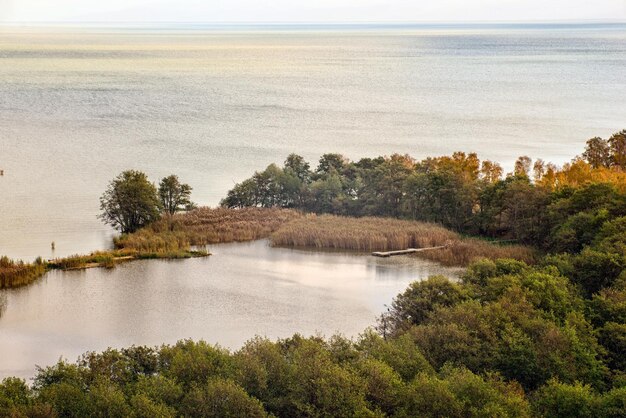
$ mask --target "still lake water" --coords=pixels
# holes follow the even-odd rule
[[[470,27],[315,27],[299,30],[294,27],[255,28],[245,27],[181,30],[64,29],[30,30],[0,27],[0,168],[6,172],[0,179],[0,254],[26,259],[66,255],[109,246],[111,232],[96,219],[99,197],[109,180],[126,168],[145,170],[154,181],[173,172],[194,187],[194,199],[202,205],[216,205],[230,187],[273,161],[280,163],[293,151],[314,162],[323,152],[341,152],[353,159],[401,152],[420,158],[460,150],[478,152],[481,157],[499,160],[509,169],[517,155],[525,154],[561,163],[581,152],[585,139],[597,135],[606,137],[626,126],[626,25],[515,26]],[[50,252],[50,242],[56,241],[56,255]]]
[[[235,349],[255,335],[277,338],[290,336],[297,332],[307,335],[340,333],[352,337],[371,326],[387,304],[412,281],[440,273],[455,278],[459,269],[441,267],[435,263],[408,256],[381,259],[364,254],[306,251],[270,248],[265,241],[217,245],[210,248],[214,255],[207,258],[171,261],[137,261],[121,265],[111,270],[99,269],[71,272],[53,272],[29,287],[0,292],[0,352],[0,378],[10,375],[32,377],[35,365],[52,365],[62,356],[72,361],[85,351],[128,346],[132,344],[160,345],[184,338],[201,339]]]

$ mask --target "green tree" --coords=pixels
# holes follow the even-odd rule
[[[372,357],[386,364],[399,374],[404,381],[409,382],[420,373],[433,374],[434,370],[430,364],[423,355],[412,339],[408,334],[403,334],[399,336],[385,340],[380,336],[371,331],[369,331],[362,335],[357,345],[357,349],[368,358]]]
[[[366,214],[370,215],[398,217],[400,215],[401,205],[405,192],[405,182],[412,171],[415,163],[412,158],[406,155],[393,154],[391,157],[385,158],[383,162],[375,167],[371,172],[370,179],[362,189],[360,198],[364,200],[363,204],[367,206]]]
[[[167,214],[172,215],[179,211],[188,210],[192,209],[195,206],[190,199],[192,188],[187,184],[180,183],[178,176],[174,175],[170,175],[170,176],[163,178],[159,184],[158,192],[162,210]]]
[[[30,389],[24,380],[16,378],[5,378],[0,384],[0,416],[12,416],[12,413],[18,408],[26,406],[30,404],[32,400],[32,394]]]
[[[326,153],[320,158],[318,166],[315,172],[319,175],[322,175],[336,173],[341,173],[345,167],[347,163],[347,159],[340,154],[332,153]]]
[[[609,145],[607,141],[599,137],[595,137],[587,140],[585,150],[582,156],[593,168],[608,167],[611,165],[611,153]]]
[[[626,323],[620,323],[608,322],[600,329],[599,342],[607,351],[607,355],[610,367],[617,370],[626,371],[626,359],[624,355],[626,352]]]
[[[549,418],[579,417],[584,418],[595,416],[594,412],[597,399],[596,395],[589,386],[578,383],[571,385],[565,384],[554,379],[550,381],[535,394],[533,405],[533,409],[538,416]]]
[[[99,217],[105,222],[124,233],[130,233],[158,219],[159,215],[160,204],[155,186],[149,182],[147,176],[142,172],[134,170],[128,170],[123,172],[110,182],[107,189],[100,199],[100,207],[102,212]]]
[[[622,169],[626,169],[626,129],[621,131],[614,134],[609,138],[608,143],[610,147],[612,160],[614,165]]]
[[[242,182],[235,185],[233,189],[230,190],[225,198],[221,202],[221,206],[231,208],[255,207],[259,205],[257,186],[255,179],[251,178],[245,180]]]
[[[591,248],[586,248],[573,259],[574,273],[572,280],[577,284],[581,285],[586,295],[590,296],[605,287],[612,285],[626,267],[626,257],[618,254],[597,251]]]
[[[468,298],[467,294],[464,288],[442,276],[433,276],[424,281],[414,282],[409,285],[409,288],[395,298],[389,311],[380,318],[379,323],[379,327],[384,326],[389,328],[392,333],[410,326],[419,324],[426,320],[437,308],[455,306]]]
[[[312,174],[311,172],[309,163],[305,161],[303,157],[296,154],[292,153],[287,158],[284,163],[284,171],[293,173],[297,177],[299,178],[301,182],[306,184],[310,183]]]
[[[259,400],[253,398],[248,395],[245,390],[230,380],[215,378],[210,378],[206,384],[192,388],[182,401],[182,416],[190,417],[194,416],[210,418],[237,418],[241,417],[262,418],[267,416],[262,404]]]
[[[124,418],[130,416],[130,407],[126,401],[124,394],[117,385],[105,383],[99,383],[91,387],[88,395],[90,404],[92,409],[91,417],[100,418]]]
[[[336,208],[340,207],[340,200],[342,196],[342,187],[341,178],[335,174],[331,174],[322,179],[312,182],[311,189],[313,200],[313,207],[314,211],[322,213],[329,213],[336,212]]]
[[[136,418],[173,418],[177,416],[173,408],[171,408],[161,403],[156,402],[141,393],[133,397],[130,401],[132,408],[132,413],[131,417]]]

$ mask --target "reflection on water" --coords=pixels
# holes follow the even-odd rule
[[[173,342],[183,338],[203,339],[234,349],[256,334],[271,338],[286,337],[298,332],[308,335],[317,333],[355,335],[374,323],[386,304],[412,281],[436,274],[456,277],[458,269],[444,268],[433,263],[408,256],[383,259],[361,254],[331,253],[269,248],[264,240],[250,243],[227,244],[210,247],[214,255],[207,258],[167,261],[138,261],[121,265],[112,270],[99,269],[71,272],[53,272],[29,287],[2,292],[7,301],[7,309],[0,321],[0,377],[9,375],[32,376],[35,364],[46,365],[53,363],[62,355],[72,360],[85,351],[139,344],[154,345]]]
[[[2,293],[0,293],[0,319],[6,309],[7,303],[7,298],[6,294]]]

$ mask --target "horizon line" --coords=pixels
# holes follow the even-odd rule
[[[483,25],[569,25],[626,24],[626,19],[574,19],[552,20],[472,20],[468,21],[456,20],[429,20],[415,21],[411,20],[403,21],[398,20],[380,21],[254,21],[169,21],[162,20],[148,21],[92,21],[88,20],[82,21],[0,21],[0,26],[30,26],[34,27],[57,26],[100,26],[113,27],[118,26],[133,27],[161,25],[166,26],[202,25],[211,26],[248,26],[252,25],[265,26],[341,26],[386,25],[395,26],[420,25],[424,26],[435,25],[451,25],[456,26]]]

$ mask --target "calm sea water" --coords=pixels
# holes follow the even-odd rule
[[[109,246],[111,231],[97,220],[98,199],[110,179],[126,168],[144,170],[155,180],[174,172],[194,187],[194,199],[201,204],[216,205],[230,187],[271,162],[281,162],[293,151],[315,161],[322,152],[340,152],[354,159],[398,152],[423,157],[461,150],[478,152],[482,157],[500,160],[508,167],[520,153],[562,163],[581,151],[585,139],[597,135],[606,137],[626,125],[626,25],[593,26],[538,26],[450,27],[234,27],[155,30],[106,29],[89,31],[77,29],[21,30],[14,28],[0,29],[0,168],[6,173],[0,179],[0,254],[28,259],[88,251]],[[50,242],[56,241],[56,255],[50,252]]]
[[[169,261],[139,261],[121,265],[112,270],[98,269],[70,272],[53,272],[29,287],[0,292],[0,379],[7,376],[33,377],[36,365],[53,365],[61,356],[72,361],[85,351],[128,346],[132,344],[158,345],[186,338],[201,339],[235,349],[257,334],[271,338],[288,337],[297,332],[305,335],[341,333],[353,337],[375,323],[375,319],[398,292],[404,290],[409,282],[435,274],[442,274],[455,278],[459,269],[443,268],[434,263],[406,256],[383,259],[364,255],[269,248],[264,241],[212,246],[213,257],[200,259]]]

